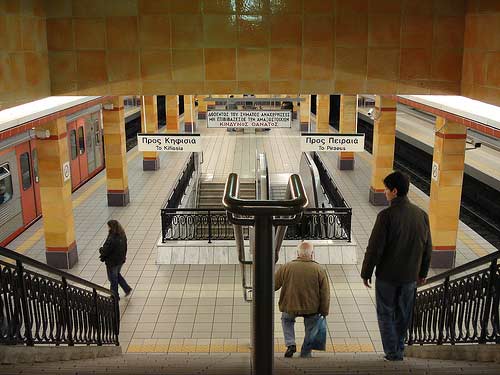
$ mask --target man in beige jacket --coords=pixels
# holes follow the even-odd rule
[[[330,293],[328,277],[325,269],[313,260],[314,256],[313,244],[307,242],[303,242],[298,245],[297,258],[279,268],[275,275],[275,291],[281,289],[279,301],[279,308],[282,313],[282,324],[287,350],[285,354],[287,358],[292,357],[296,350],[294,326],[296,317],[300,316],[304,317],[305,332],[305,336],[301,351],[301,357],[311,357],[311,349],[304,345],[308,340],[308,336],[320,317],[321,315],[325,317],[329,314]]]

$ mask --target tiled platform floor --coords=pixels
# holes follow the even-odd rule
[[[142,172],[142,157],[135,149],[128,154],[129,182],[131,202],[126,208],[107,207],[105,176],[102,172],[73,195],[79,264],[70,271],[99,284],[107,285],[105,268],[98,258],[98,249],[107,235],[106,221],[112,218],[119,220],[125,227],[129,241],[129,251],[123,274],[134,290],[130,298],[122,298],[120,305],[122,318],[120,339],[125,352],[209,353],[249,351],[250,323],[250,306],[243,301],[239,266],[232,265],[156,265],[156,244],[161,228],[159,210],[181,168],[187,154],[161,154],[161,170],[154,172]],[[326,266],[332,283],[331,313],[328,317],[330,336],[328,350],[336,353],[381,351],[381,345],[375,313],[374,292],[364,287],[359,276],[359,268],[375,217],[381,208],[371,206],[368,202],[371,154],[361,153],[356,158],[355,171],[340,171],[336,169],[336,154],[329,154],[325,156],[331,172],[344,195],[353,208],[353,232],[358,244],[358,265]],[[223,177],[233,170],[243,176],[253,174],[253,162],[256,149],[267,152],[270,173],[297,172],[300,153],[297,122],[292,130],[278,129],[253,135],[205,128],[202,121],[198,128],[203,135],[204,153],[203,172]],[[490,245],[467,227],[461,223],[457,254],[457,265],[494,250]],[[44,261],[44,244],[41,219],[8,246]],[[281,352],[284,348],[279,316],[276,307],[275,326],[276,349]],[[413,187],[409,197],[423,206],[428,205],[428,197]],[[296,328],[299,344],[303,336],[303,326],[300,321]]]

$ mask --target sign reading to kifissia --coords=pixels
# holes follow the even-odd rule
[[[138,151],[142,152],[144,151],[167,152],[201,152],[202,150],[200,134],[150,134],[140,133],[137,135],[138,145]]]
[[[365,134],[351,134],[307,133],[301,133],[301,151],[306,152],[314,151],[323,152],[359,152],[364,151],[364,144]]]
[[[228,128],[232,127],[237,128],[291,128],[292,113],[291,111],[281,110],[253,110],[247,111],[225,110],[215,110],[207,112],[207,128]]]

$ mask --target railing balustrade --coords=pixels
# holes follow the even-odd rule
[[[417,289],[413,314],[406,341],[408,345],[417,344],[436,344],[495,343],[500,344],[500,325],[499,321],[500,311],[500,265],[498,261],[500,254],[498,251],[441,274],[428,279],[427,284]],[[437,282],[442,284],[431,286]],[[461,275],[455,279],[451,277]],[[463,275],[466,271],[471,273]],[[483,269],[477,270],[482,265]]]
[[[119,310],[117,297],[110,290],[7,249],[0,247],[0,256],[7,259],[0,260],[0,344],[9,345],[23,344],[30,346],[41,344],[70,345],[82,344],[89,345],[119,345]]]
[[[214,240],[234,240],[234,231],[224,210],[199,209],[187,208],[166,208],[161,210],[162,223],[168,224],[162,230],[164,243],[168,241],[201,240],[206,240],[210,243]],[[350,226],[346,228],[343,224],[351,222],[351,217],[352,212],[350,208],[313,208],[306,209],[299,224],[289,226],[285,238],[289,240],[345,240],[350,241]],[[243,227],[244,240],[249,238],[248,227]]]

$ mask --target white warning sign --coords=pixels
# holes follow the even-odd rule
[[[237,111],[215,111],[207,111],[207,127],[212,128],[291,128],[292,112],[289,110],[281,110]]]
[[[146,151],[165,152],[202,152],[201,139],[200,134],[150,134],[140,133],[137,135],[138,145],[138,151],[142,152]]]

